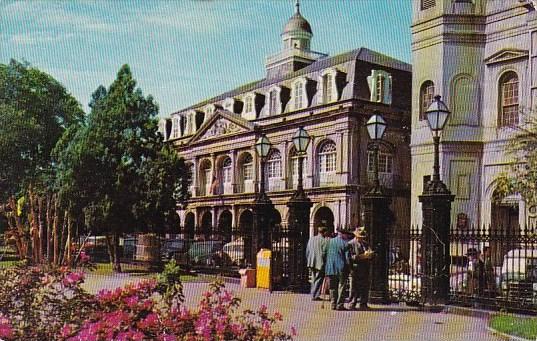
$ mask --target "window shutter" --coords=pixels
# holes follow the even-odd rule
[[[383,103],[390,105],[392,102],[392,76],[388,75],[386,75],[385,79],[384,90]]]
[[[369,86],[370,92],[371,93],[370,100],[371,102],[375,101],[377,95],[376,79],[378,74],[376,70],[372,70],[372,75],[367,77],[367,81]]]

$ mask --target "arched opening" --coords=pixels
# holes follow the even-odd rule
[[[212,182],[211,161],[206,159],[200,163],[199,172],[199,185],[200,195],[203,196],[210,195],[211,193],[211,186]]]
[[[501,127],[517,126],[519,122],[519,82],[518,75],[514,72],[510,71],[503,74],[499,81],[499,106],[498,125]]]
[[[229,156],[221,157],[217,163],[217,169],[218,167],[216,184],[213,184],[213,194],[225,194],[232,193],[232,174],[233,170],[231,158]]]
[[[241,154],[238,161],[239,169],[238,193],[247,193],[254,192],[253,179],[253,174],[254,168],[253,163],[253,159],[251,153],[246,152]]]
[[[210,212],[205,212],[202,216],[200,228],[200,232],[203,237],[207,240],[211,236],[212,230],[212,213]]]
[[[253,217],[253,213],[249,210],[244,210],[241,214],[239,218],[239,230],[243,240],[243,261],[244,265],[248,264],[253,265],[256,263],[254,258],[255,254],[252,249],[252,237]]]
[[[491,224],[489,233],[490,235],[490,252],[492,260],[495,266],[502,266],[503,258],[509,250],[518,248],[518,236],[520,235],[519,216],[519,205],[520,197],[516,194],[511,194],[503,197],[498,195],[496,190],[493,195],[493,200],[491,206]]]
[[[288,174],[288,189],[293,189],[297,188],[298,180],[299,156],[297,152],[295,147],[293,146],[289,153],[288,168],[287,166]],[[307,167],[308,163],[307,160],[307,156],[303,154],[303,159],[302,163],[303,167],[303,179],[308,172]]]
[[[185,217],[183,233],[184,233],[186,239],[192,239],[194,238],[195,228],[195,216],[193,212],[188,212]]]
[[[324,206],[320,208],[319,208],[315,214],[314,217],[314,234],[317,234],[319,227],[327,227],[329,232],[335,232],[334,227],[334,216],[330,208]]]
[[[336,172],[337,156],[336,144],[330,140],[326,140],[320,144],[317,151],[317,180],[318,186],[322,186],[331,185],[336,182],[335,176]]]
[[[432,81],[428,80],[423,83],[420,88],[420,93],[419,120],[426,120],[426,112],[433,100],[435,95],[435,86]]]
[[[231,241],[232,231],[232,215],[230,211],[229,210],[225,210],[220,214],[218,222],[218,233],[226,243]]]

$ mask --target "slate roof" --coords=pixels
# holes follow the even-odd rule
[[[182,112],[194,109],[198,109],[206,105],[213,103],[248,92],[261,88],[267,87],[287,80],[318,71],[350,61],[358,60],[394,69],[411,72],[413,67],[407,63],[363,47],[334,56],[318,59],[311,64],[299,70],[277,77],[265,78],[260,80],[245,84],[234,89],[216,96],[175,112],[176,113]]]

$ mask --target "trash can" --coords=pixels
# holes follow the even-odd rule
[[[271,250],[267,249],[261,249],[257,254],[257,267],[256,280],[257,288],[263,288],[267,289],[272,290],[271,275]]]
[[[241,276],[240,283],[241,287],[246,288],[255,288],[256,286],[256,269],[246,268],[248,269],[241,269],[240,268],[239,273]]]

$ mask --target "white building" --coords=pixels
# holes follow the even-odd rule
[[[532,1],[520,0],[414,0],[412,34],[413,65],[411,150],[412,156],[412,224],[421,225],[421,204],[417,201],[427,177],[431,175],[433,166],[432,137],[423,114],[435,94],[440,94],[452,113],[442,135],[440,163],[441,178],[455,196],[455,201],[452,206],[452,222],[460,225],[469,224],[513,227],[532,218],[537,211],[536,207],[527,208],[517,195],[509,195],[499,204],[493,204],[492,197],[495,190],[495,180],[501,172],[509,172],[510,157],[504,152],[507,142],[516,132],[513,127],[523,123],[522,109],[534,108],[537,91],[537,15]]]

